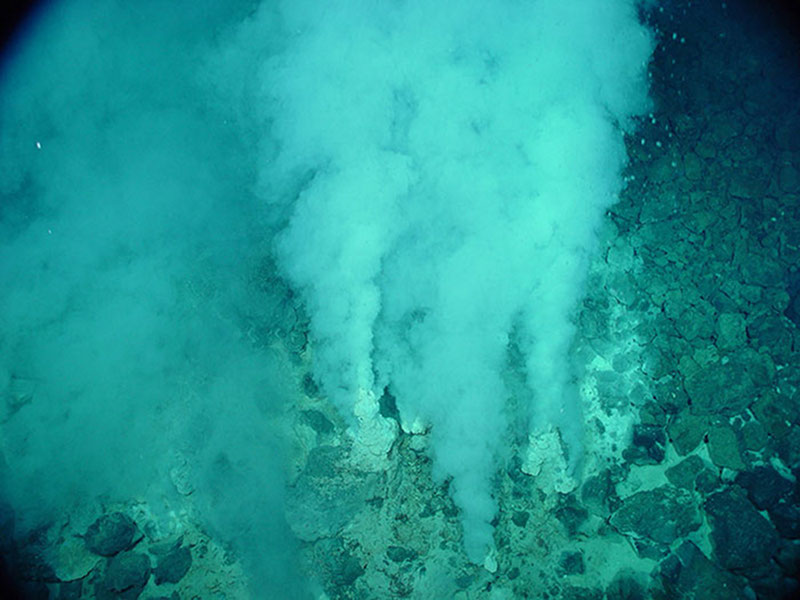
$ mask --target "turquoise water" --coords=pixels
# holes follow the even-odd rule
[[[797,42],[788,11],[747,3],[553,1],[445,4],[405,2],[170,4],[69,1],[42,4],[5,47],[0,89],[0,546],[9,582],[30,598],[788,598],[797,592],[800,298],[798,204],[800,185]]]

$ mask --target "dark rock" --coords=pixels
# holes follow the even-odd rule
[[[472,585],[475,580],[475,575],[472,573],[466,573],[458,575],[455,579],[456,586],[460,589],[466,589]]]
[[[642,371],[652,379],[658,381],[667,376],[671,368],[671,359],[663,352],[651,344],[642,349],[642,354],[640,358]],[[684,396],[683,390],[673,384],[669,389],[663,392],[670,399],[674,399],[679,395]],[[656,398],[660,396],[659,391],[661,384],[657,382],[656,387]]]
[[[308,396],[312,398],[317,397],[320,392],[319,388],[313,377],[312,373],[306,373],[303,378],[302,383],[303,392]]]
[[[742,459],[739,443],[735,432],[729,425],[716,425],[709,428],[707,435],[708,450],[711,461],[717,466],[721,468],[727,468],[737,470],[743,470],[746,466]]]
[[[593,513],[605,517],[609,516],[610,510],[611,499],[616,496],[610,470],[605,468],[601,473],[586,480],[581,489],[581,499],[584,505]]]
[[[525,527],[529,519],[530,515],[527,511],[515,511],[512,515],[511,519],[513,523],[519,527]]]
[[[640,558],[649,559],[656,561],[663,559],[669,554],[670,548],[668,544],[656,542],[648,538],[631,538],[632,544],[636,553]]]
[[[182,579],[190,569],[192,562],[192,557],[189,548],[185,547],[179,547],[164,555],[158,559],[158,563],[154,571],[155,581],[157,585],[164,583],[176,583]]]
[[[746,569],[765,565],[776,551],[778,546],[778,535],[773,525],[757,511],[740,488],[734,487],[716,493],[709,497],[704,506],[711,522],[711,539],[715,556],[720,565],[728,569]]]
[[[660,426],[653,425],[635,424],[633,434],[633,447],[625,451],[624,455],[626,459],[637,464],[657,464],[664,460],[665,454],[666,435]]]
[[[516,484],[523,484],[527,476],[522,470],[522,461],[518,454],[514,454],[511,458],[507,466],[505,471],[508,477]],[[523,490],[522,495],[526,494]]]
[[[147,555],[135,552],[122,552],[109,559],[104,578],[95,585],[95,596],[97,600],[136,600],[144,589],[150,576],[150,561]]]
[[[745,410],[758,394],[748,371],[734,361],[713,364],[686,377],[684,384],[687,393],[692,403],[691,408],[692,413],[700,416],[713,415],[734,416]]]
[[[104,580],[104,588],[119,592],[136,587],[143,588],[150,576],[150,561],[147,555],[135,552],[125,552],[117,555],[109,560]]]
[[[782,150],[800,151],[800,138],[797,134],[798,128],[800,128],[800,111],[793,110],[786,113],[776,120],[774,133],[776,146]]]
[[[791,332],[785,320],[779,316],[768,313],[757,317],[747,325],[747,332],[754,348],[768,348],[774,359],[781,363],[785,363],[792,352],[793,341]]]
[[[148,546],[147,550],[149,554],[156,556],[162,556],[168,554],[181,547],[183,540],[183,535],[175,535],[155,542],[151,542]]]
[[[340,538],[328,538],[320,540],[315,544],[313,554],[316,568],[320,570],[322,578],[338,588],[351,586],[365,571],[364,567],[356,556],[348,549]]]
[[[388,558],[392,561],[397,563],[416,560],[418,554],[416,551],[398,546],[389,546],[386,553]]]
[[[651,490],[638,492],[623,500],[623,505],[610,517],[610,524],[621,533],[637,537],[644,537],[661,544],[669,544],[678,539],[699,528],[701,523],[699,513],[695,505],[691,493],[673,486],[667,485]]]
[[[769,466],[759,466],[750,471],[740,473],[734,481],[745,490],[750,501],[760,510],[768,510],[778,504],[780,500],[788,497],[794,491],[794,483],[780,475],[777,470]]]
[[[655,398],[657,405],[664,408],[664,411],[670,414],[676,414],[688,406],[688,397],[681,383],[672,377],[667,377],[657,383],[655,387]]]
[[[781,537],[787,539],[800,539],[800,507],[794,496],[789,499],[782,501],[769,509],[769,515]]]
[[[705,469],[700,473],[699,473],[696,479],[695,484],[697,490],[705,495],[707,495],[720,488],[721,480],[718,474],[713,472],[711,469]]]
[[[796,293],[791,299],[789,305],[784,313],[787,318],[795,324],[795,326],[800,327],[800,293]]]
[[[778,455],[783,462],[788,465],[795,465],[800,464],[800,427],[797,425],[800,424],[800,420],[796,417],[789,432],[776,443],[776,450]],[[800,405],[800,392],[798,392],[796,400]]]
[[[742,426],[741,431],[741,437],[744,448],[744,450],[757,453],[763,451],[769,440],[769,438],[764,427],[757,420],[753,419]]]
[[[669,416],[677,413],[680,409],[674,406],[663,404],[651,399],[652,400],[646,400],[639,404],[641,407],[639,410],[639,420],[642,425],[652,426],[665,427],[668,421]],[[625,401],[626,406],[632,404],[632,399],[626,396]]]
[[[62,582],[59,586],[58,600],[79,600],[82,596],[83,580],[74,580],[76,581]]]
[[[775,392],[771,390],[765,390],[753,405],[752,411],[756,418],[770,436],[779,439],[786,437],[792,430],[792,426],[800,417],[800,403],[796,402],[791,396]]]
[[[740,263],[739,268],[742,283],[756,285],[766,288],[783,288],[784,271],[779,262],[770,259],[763,255],[759,255],[751,246],[751,251],[739,256]]]
[[[707,418],[694,415],[687,409],[681,411],[672,419],[667,428],[669,438],[679,455],[684,456],[693,451],[702,441],[708,426],[708,422]]]
[[[787,398],[793,398],[800,386],[800,365],[797,360],[792,360],[782,368],[775,375],[775,388],[778,393]],[[800,412],[800,407],[795,406],[795,411]],[[792,328],[793,333],[797,331],[797,328]],[[800,346],[796,349],[800,350]]]
[[[392,419],[399,423],[402,420],[397,406],[396,399],[392,393],[386,388],[379,399],[379,412],[381,416],[388,419]]]
[[[112,556],[130,547],[136,534],[136,526],[132,520],[122,513],[116,512],[101,517],[94,522],[88,529],[84,537],[87,548],[94,553],[103,556]]]
[[[561,500],[561,505],[555,511],[555,516],[565,527],[570,536],[574,536],[578,531],[583,523],[588,517],[588,511],[577,502],[574,497],[570,495]]]
[[[364,567],[356,557],[348,553],[345,553],[339,557],[336,571],[335,572],[332,581],[339,586],[349,586],[355,583],[356,580],[363,575],[365,571]]]
[[[767,565],[761,567],[754,571],[746,573],[749,586],[755,593],[755,597],[759,599],[797,599],[796,595],[791,593],[791,588],[786,586],[786,579],[777,563],[772,562]]]
[[[718,316],[716,327],[716,344],[719,349],[726,351],[730,351],[735,350],[742,346],[746,345],[747,340],[745,316],[739,313],[723,313]]]
[[[306,410],[301,413],[301,421],[306,424],[320,434],[328,434],[334,431],[334,425],[320,410]]]
[[[616,575],[610,584],[606,587],[606,600],[646,600],[647,596],[645,588],[638,580],[634,573],[629,573],[623,572]]]
[[[685,489],[690,491],[694,490],[696,479],[698,475],[705,467],[702,459],[696,455],[692,455],[666,470],[666,476],[669,482],[679,488]]]
[[[744,594],[738,580],[731,574],[719,568],[713,563],[691,542],[685,540],[675,552],[661,562],[658,569],[658,574],[668,598],[673,598],[713,600],[745,600],[749,597]]]
[[[697,343],[701,340],[708,340],[714,335],[715,329],[715,311],[713,307],[709,302],[697,298],[695,305],[682,312],[679,316],[673,320],[674,326],[683,338],[683,339],[693,343]],[[684,304],[679,302],[678,307]]]
[[[585,572],[585,566],[582,552],[578,551],[574,552],[562,552],[559,562],[559,568],[562,573],[566,575],[581,574]]]
[[[800,581],[800,543],[793,541],[783,542],[775,558],[777,563],[786,577],[794,578]]]

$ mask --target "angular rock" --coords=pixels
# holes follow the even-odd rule
[[[769,176],[766,169],[757,164],[751,164],[749,166],[733,170],[730,177],[729,188],[729,193],[733,196],[739,198],[748,199],[757,198],[765,192],[769,184]]]
[[[718,474],[714,472],[710,469],[706,468],[698,474],[695,483],[696,489],[703,494],[707,495],[708,494],[719,489],[721,484],[721,480]]]
[[[667,431],[670,441],[679,455],[684,456],[693,451],[701,442],[706,432],[708,426],[708,422],[706,418],[692,414],[689,410],[681,410],[672,420],[667,427]]]
[[[698,181],[702,179],[704,171],[704,162],[695,152],[688,152],[683,157],[683,162],[684,174],[687,179],[691,181]]]
[[[306,410],[301,413],[301,422],[306,424],[320,434],[328,434],[334,431],[334,425],[323,413],[317,410]]]
[[[784,294],[783,285],[784,271],[781,264],[762,252],[755,246],[751,246],[734,260],[740,260],[739,268],[742,283],[752,285],[757,285],[762,287],[775,289],[780,288]],[[788,304],[788,293],[786,300]]]
[[[715,322],[713,308],[710,303],[704,302],[701,306],[695,307],[685,310],[675,322],[674,325],[683,338],[690,342],[696,343],[701,339],[709,339],[713,336],[715,329]]]
[[[182,579],[190,569],[192,562],[192,557],[189,548],[185,547],[180,547],[172,550],[158,559],[157,565],[154,571],[155,582],[158,586],[163,583],[176,583]]]
[[[88,529],[84,537],[87,548],[91,551],[102,556],[112,556],[130,547],[136,534],[136,525],[126,514],[115,512],[98,518]]]
[[[700,516],[691,493],[670,485],[665,485],[654,489],[635,493],[624,500],[622,505],[610,518],[610,524],[622,534],[647,538],[662,544],[669,544],[699,528],[701,524]]]
[[[704,508],[711,521],[711,532],[710,536],[714,550],[714,555],[721,566],[728,569],[747,569],[766,565],[777,550],[779,538],[774,526],[756,510],[741,488],[735,486],[711,495],[705,503]]]
[[[800,539],[800,508],[796,497],[793,496],[786,500],[783,500],[769,510],[769,515],[772,522],[782,538],[794,540]]]
[[[717,425],[710,428],[707,435],[709,456],[714,464],[721,468],[727,468],[737,470],[742,470],[746,467],[742,459],[738,440],[736,434],[730,426]]]
[[[576,534],[587,519],[589,515],[588,511],[577,500],[572,493],[561,498],[559,507],[555,509],[555,516],[566,529],[570,536],[575,536]]]
[[[105,575],[100,585],[100,589],[104,592],[109,592],[117,594],[124,594],[124,598],[136,598],[144,588],[150,576],[150,561],[147,555],[135,552],[124,552],[116,555],[109,560]]]
[[[800,327],[800,293],[795,293],[791,298],[788,306],[784,312],[785,316],[797,326]]]
[[[757,350],[761,348],[768,349],[776,361],[784,363],[791,354],[793,341],[791,332],[785,319],[771,313],[766,313],[755,318],[747,325],[747,332],[751,339],[752,346]],[[798,312],[798,325],[800,325],[800,312]],[[800,309],[800,302],[797,307]]]
[[[776,448],[778,455],[783,462],[788,465],[795,465],[800,464],[800,428],[797,421],[793,421],[790,429],[787,434],[777,441]],[[800,391],[796,395],[796,400],[800,403]]]
[[[759,452],[763,450],[769,441],[769,438],[763,425],[755,420],[751,420],[742,426],[741,433],[743,446],[744,450],[755,452]]]
[[[745,345],[747,341],[746,324],[744,316],[739,313],[723,313],[717,318],[716,333],[717,337],[716,344],[720,350],[730,351]]]
[[[782,476],[772,466],[758,466],[751,471],[743,472],[737,475],[735,482],[745,490],[748,498],[759,510],[768,510],[776,506],[781,500],[789,497],[794,492],[794,483]]]
[[[610,469],[605,469],[598,474],[586,480],[581,489],[581,502],[588,508],[591,513],[605,517],[609,515],[611,502],[616,496],[614,485]]]
[[[792,397],[769,390],[765,390],[752,406],[752,412],[770,436],[779,439],[786,437],[793,429],[792,425],[799,417],[800,404]]]
[[[530,517],[530,513],[526,511],[515,511],[512,515],[511,519],[513,523],[519,527],[525,527]]]
[[[102,559],[95,553],[91,552],[80,538],[68,536],[62,542],[51,548],[50,561],[59,580],[64,581],[80,580],[90,573]]]
[[[745,600],[749,598],[744,592],[738,580],[734,576],[718,567],[704,555],[698,547],[689,541],[684,541],[676,551],[660,563],[658,573],[668,598],[715,600]]]
[[[685,489],[690,491],[694,490],[695,485],[695,481],[698,475],[705,467],[702,459],[698,456],[692,455],[666,470],[666,477],[672,484],[679,488]]]
[[[585,572],[583,553],[579,551],[572,552],[566,551],[561,554],[559,562],[559,569],[563,574],[568,575],[581,574]]]
[[[655,425],[635,424],[633,432],[633,448],[628,449],[625,453],[625,458],[637,464],[657,464],[664,460],[665,454],[666,435],[662,427]]]
[[[756,389],[748,372],[740,365],[732,361],[724,364],[718,363],[686,377],[684,384],[687,393],[692,403],[691,408],[693,414],[700,415],[716,415],[733,416],[739,414],[751,404],[757,396]]]

